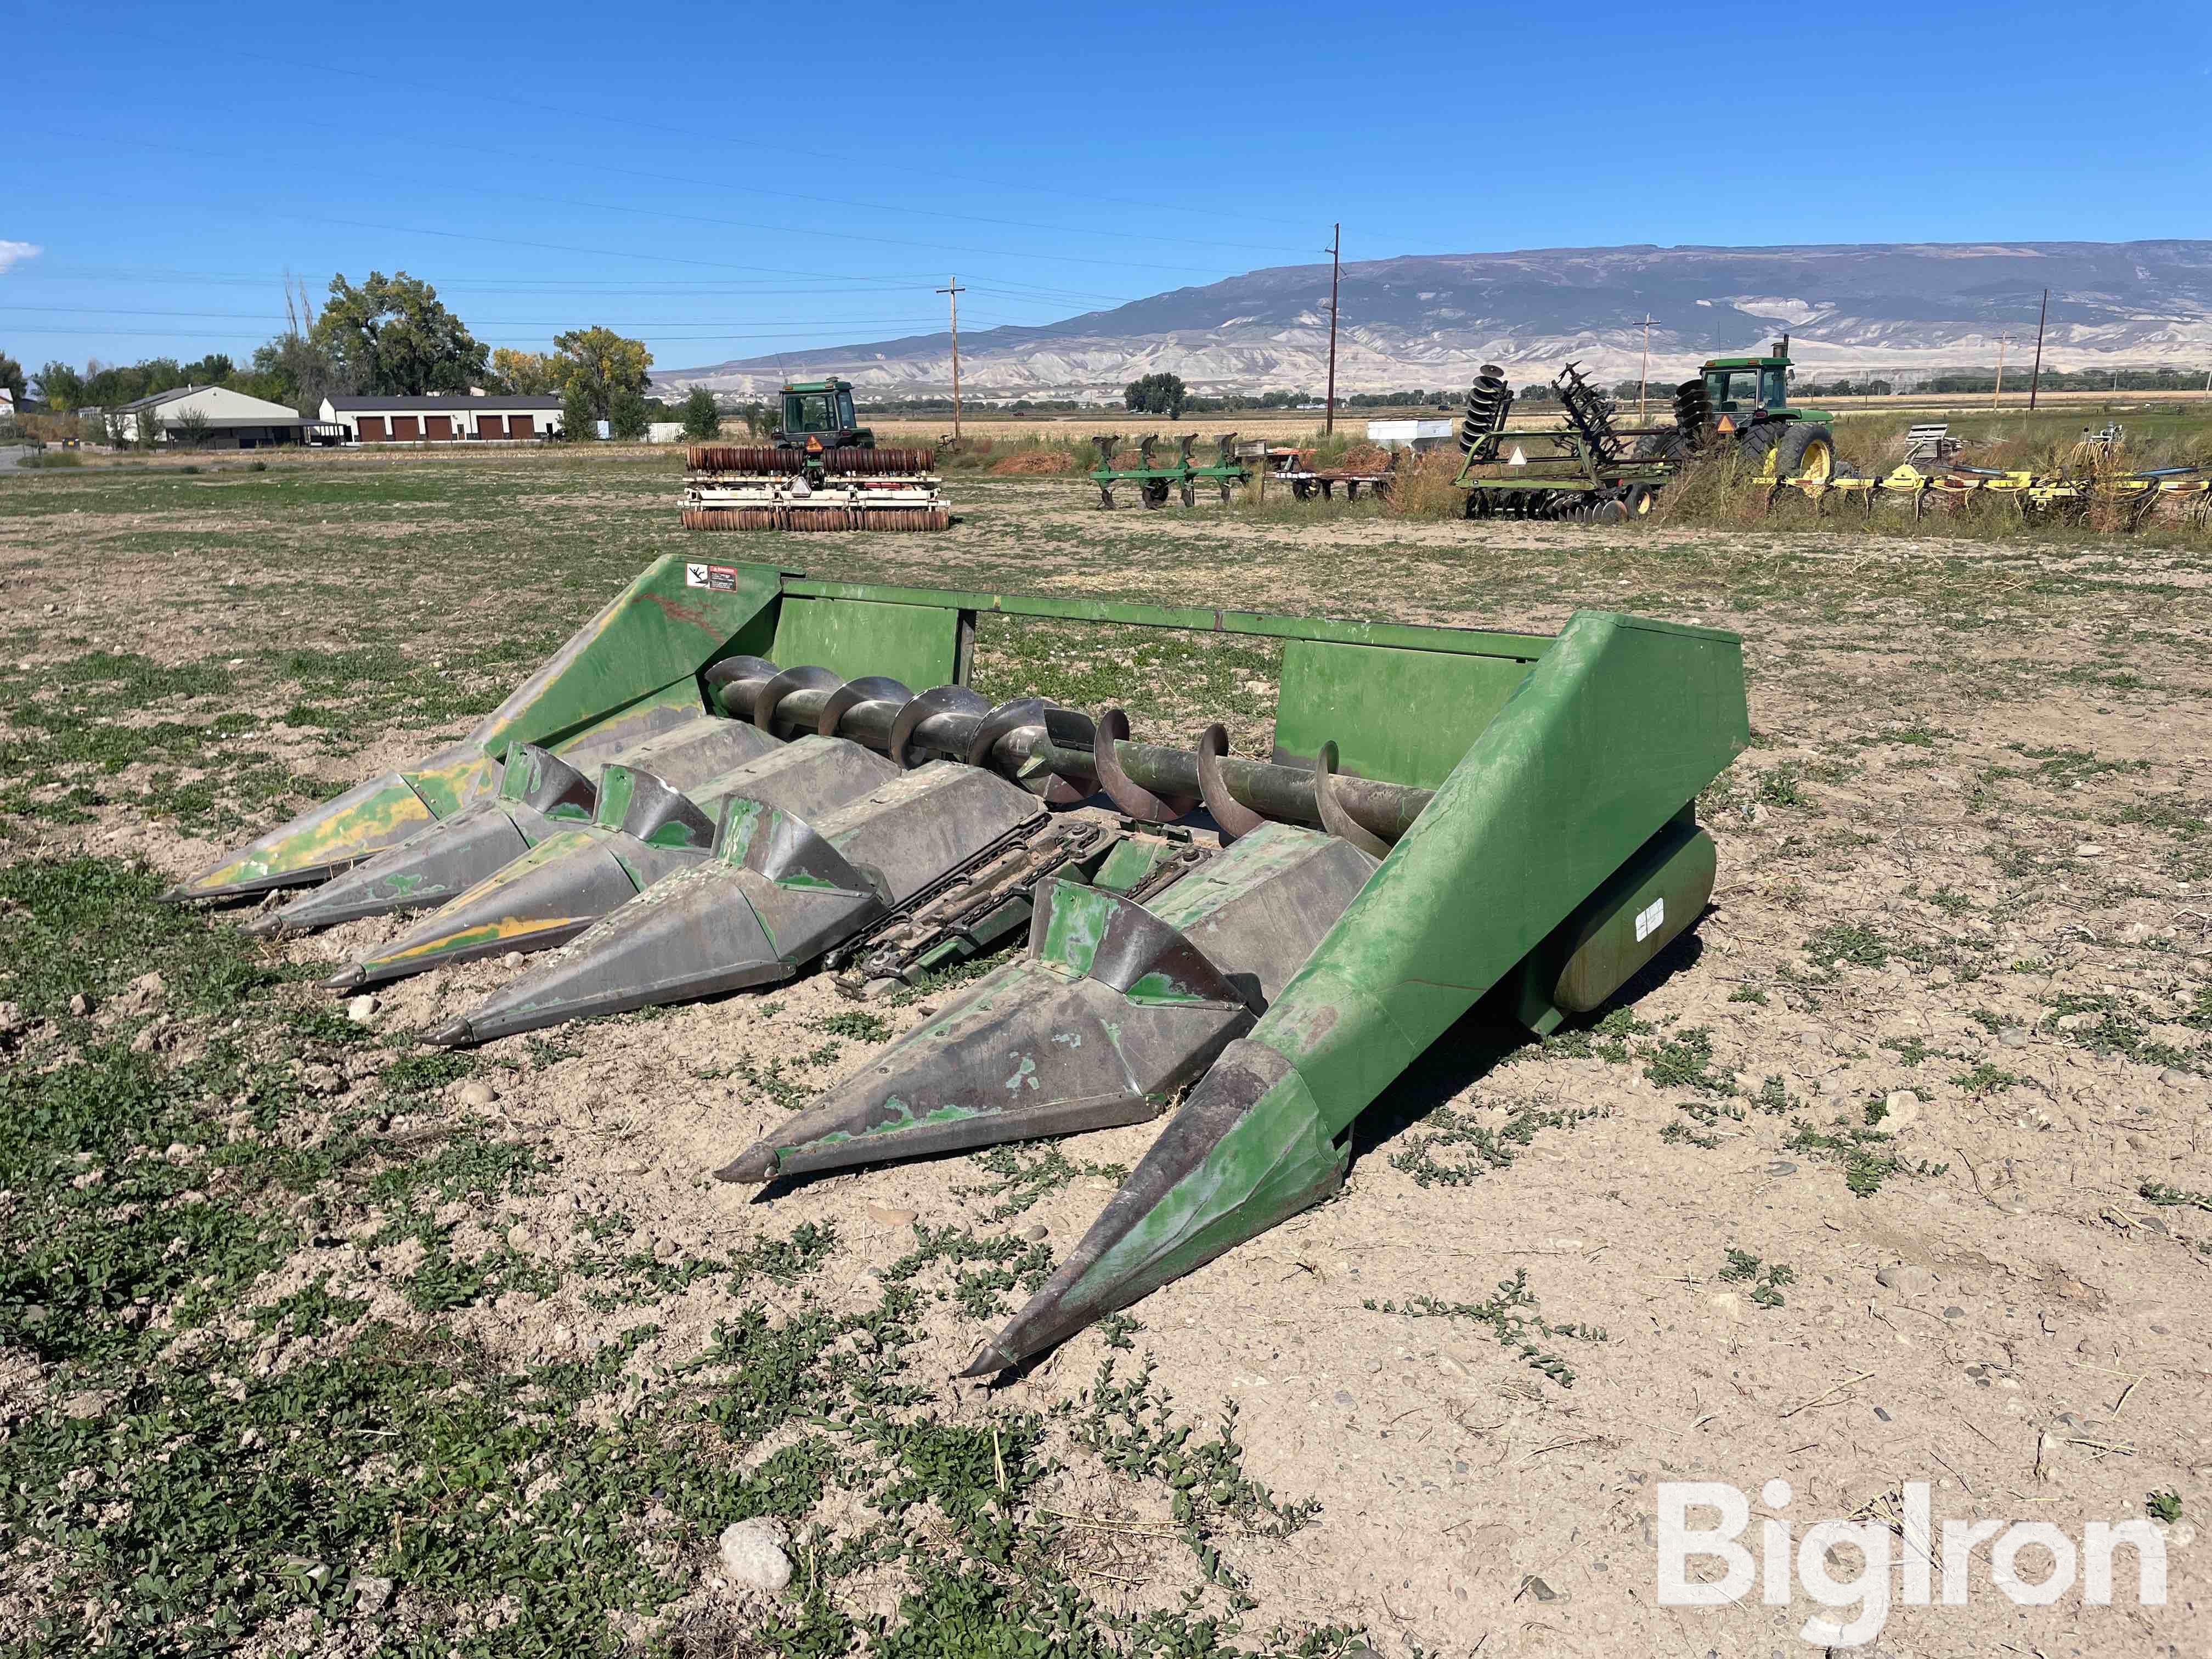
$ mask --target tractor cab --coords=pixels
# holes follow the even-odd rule
[[[872,446],[872,432],[858,427],[852,386],[842,380],[831,379],[820,381],[787,383],[781,388],[781,418],[774,441],[778,448],[813,448],[866,447]]]
[[[1733,424],[1741,428],[1745,416],[1780,415],[1788,409],[1790,367],[1787,338],[1776,343],[1770,356],[1756,357],[1717,358],[1703,365],[1705,398],[1713,414],[1737,416]]]

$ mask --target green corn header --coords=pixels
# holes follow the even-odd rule
[[[332,979],[342,988],[518,950],[532,959],[501,991],[425,1039],[472,1045],[589,1014],[729,994],[828,969],[858,992],[985,949],[1014,947],[961,998],[720,1170],[741,1182],[1165,1117],[1154,1146],[1042,1291],[978,1350],[972,1373],[1013,1364],[1336,1190],[1355,1120],[1429,1045],[1471,1010],[1542,1033],[1596,1008],[1698,919],[1715,880],[1714,848],[1691,809],[1748,738],[1740,641],[1728,632],[1580,611],[1557,636],[809,580],[762,566],[655,562],[460,744],[350,791],[223,858],[173,890],[177,899],[229,900],[304,888],[254,924],[271,932],[408,912],[406,931]],[[1184,747],[1133,741],[1119,708],[1091,715],[1030,696],[994,704],[969,688],[975,623],[984,613],[1240,635],[1280,641],[1283,662],[1270,755],[1237,757],[1217,725]]]

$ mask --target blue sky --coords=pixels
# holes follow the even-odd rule
[[[28,365],[226,351],[240,361],[281,325],[286,270],[321,294],[333,271],[423,276],[487,343],[544,349],[562,328],[602,322],[646,340],[663,369],[941,327],[944,283],[958,275],[963,328],[1045,321],[1257,267],[1314,259],[1340,218],[1346,257],[1614,244],[2193,238],[2212,235],[2212,5],[2052,3],[1891,8],[1577,4],[1506,8],[946,6],[0,6],[12,135],[0,160],[0,348]]]

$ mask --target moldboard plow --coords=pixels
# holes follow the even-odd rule
[[[580,1017],[738,991],[824,969],[856,995],[1017,940],[1003,963],[718,1172],[743,1183],[1164,1118],[1151,1150],[1056,1273],[969,1366],[975,1376],[1014,1364],[1337,1190],[1357,1116],[1469,1011],[1541,1033],[1598,1007],[1698,919],[1715,881],[1715,852],[1692,806],[1749,738],[1739,641],[1729,633],[1582,611],[1555,636],[812,581],[756,565],[703,568],[672,557],[656,562],[461,743],[304,814],[179,885],[174,897],[222,900],[316,885],[257,925],[281,930],[409,908],[429,912],[331,982],[341,986],[522,948],[546,952],[487,1000],[425,1035],[441,1045],[476,1044]],[[1237,757],[1217,724],[1185,747],[1134,741],[1121,709],[1091,715],[1035,696],[994,702],[969,687],[977,617],[989,615],[1237,634],[1279,641],[1282,665],[1269,757]]]

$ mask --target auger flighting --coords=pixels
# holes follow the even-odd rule
[[[1691,809],[1748,738],[1739,641],[1725,632],[1583,611],[1555,636],[812,581],[760,568],[659,560],[461,744],[349,793],[218,861],[177,895],[223,899],[375,869],[476,884],[466,907],[416,924],[431,959],[528,936],[566,940],[495,997],[428,1035],[472,1043],[581,1014],[767,984],[821,964],[896,974],[1025,938],[1019,952],[722,1169],[746,1182],[1164,1117],[1151,1151],[1045,1288],[975,1355],[977,1374],[1017,1363],[1337,1189],[1356,1116],[1469,1010],[1542,1032],[1597,1007],[1698,920],[1715,878],[1715,849]],[[967,684],[979,620],[1025,617],[1243,635],[1280,642],[1272,757],[1233,757],[1218,726],[1185,748],[1133,741],[1117,709],[1092,717],[1034,696],[991,702]],[[412,893],[392,880],[325,909],[295,901],[283,925]]]

